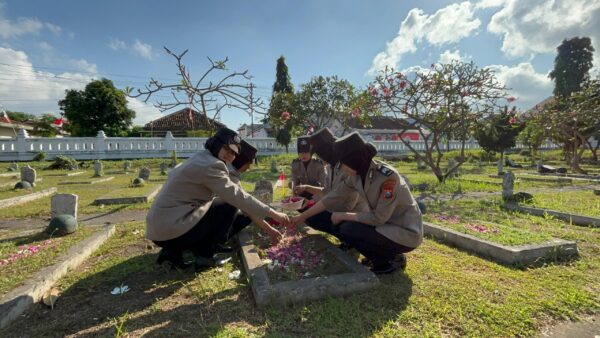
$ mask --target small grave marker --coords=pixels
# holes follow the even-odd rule
[[[103,165],[101,161],[97,160],[95,160],[94,163],[94,177],[99,177],[103,175]]]
[[[148,167],[143,167],[140,171],[138,177],[146,181],[148,181],[149,180],[151,171],[150,170]]]
[[[13,161],[8,168],[9,171],[15,171],[15,172],[19,170],[19,167],[17,163]]]
[[[167,175],[168,166],[166,162],[163,161],[161,164],[160,168],[161,172],[161,175]]]
[[[64,214],[77,218],[78,202],[78,195],[72,194],[55,194],[51,199],[51,216],[53,217]]]
[[[255,184],[255,188],[253,194],[253,196],[262,202],[270,205],[273,201],[273,186],[272,182],[265,180],[260,180],[262,181],[257,181]]]
[[[27,165],[21,168],[21,181],[25,181],[30,183],[33,186],[36,180],[37,175],[36,174],[36,170],[31,167],[32,166]]]

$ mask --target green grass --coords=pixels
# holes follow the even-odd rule
[[[595,195],[591,189],[586,190],[561,192],[559,193],[553,193],[535,194],[533,205],[536,207],[548,209],[582,215],[600,218],[600,196]]]
[[[44,232],[37,232],[22,236],[17,235],[14,231],[9,234],[5,234],[0,241],[0,260],[8,258],[9,254],[16,253],[22,246],[42,245],[44,241],[49,240],[53,241],[51,245],[43,248],[38,252],[32,255],[23,257],[12,263],[0,267],[0,295],[2,295],[19,285],[41,268],[55,263],[58,256],[66,251],[73,245],[90,235],[95,229],[87,227],[81,227],[74,233],[66,236],[58,237],[53,237]]]

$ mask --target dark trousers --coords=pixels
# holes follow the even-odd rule
[[[332,213],[327,211],[324,211],[320,213],[308,218],[305,223],[314,229],[328,233],[333,235],[339,238],[339,226],[333,225],[331,221],[331,217]]]
[[[389,261],[393,260],[395,256],[401,253],[405,253],[413,250],[415,248],[410,248],[399,244],[393,241],[376,231],[375,227],[367,224],[356,222],[342,222],[339,226],[339,238],[348,244],[353,247],[372,262],[374,266],[380,266],[388,264]]]
[[[192,251],[195,255],[205,257],[210,257],[214,254],[216,245],[225,243],[225,242],[244,228],[251,223],[250,219],[242,214],[238,209],[229,204],[218,199],[213,201],[212,205],[204,216],[194,227],[184,234],[174,239],[163,241],[154,241],[155,244],[167,250],[177,253],[182,253],[187,250]]]

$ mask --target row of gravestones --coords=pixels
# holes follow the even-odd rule
[[[94,176],[97,177],[102,176],[104,168],[103,163],[99,160],[94,160]],[[149,179],[150,171],[146,166],[140,170],[138,177],[147,180]],[[169,167],[166,162],[163,161],[160,166],[161,175],[166,175]],[[131,164],[130,161],[124,161],[124,171],[128,173],[131,168]],[[174,168],[173,163],[171,163],[171,168]]]

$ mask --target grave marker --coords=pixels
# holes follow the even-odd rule
[[[51,199],[51,218],[60,215],[69,215],[77,219],[78,201],[78,195],[72,194],[56,194]]]
[[[103,175],[103,165],[101,161],[97,160],[95,160],[94,163],[94,177],[99,177]]]
[[[273,202],[273,185],[271,181],[266,180],[256,181],[253,196],[262,202],[269,205]]]
[[[33,186],[36,180],[36,170],[31,167],[32,166],[27,165],[21,168],[21,181],[25,181],[30,183]]]
[[[150,176],[151,171],[150,170],[148,167],[143,167],[140,171],[138,177],[146,181],[148,181]]]
[[[161,164],[160,168],[161,172],[161,175],[167,175],[168,166],[166,162],[163,161]]]

